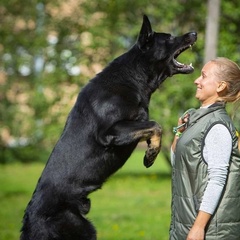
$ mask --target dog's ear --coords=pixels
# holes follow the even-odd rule
[[[143,21],[141,29],[139,34],[137,43],[138,47],[142,50],[146,49],[147,50],[149,48],[150,44],[149,44],[151,41],[153,36],[153,32],[152,29],[151,24],[147,16],[145,15],[143,15]]]

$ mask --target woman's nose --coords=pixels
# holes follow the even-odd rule
[[[199,84],[200,77],[198,77],[194,82],[194,84],[197,84],[195,85]]]

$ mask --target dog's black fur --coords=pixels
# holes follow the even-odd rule
[[[174,59],[196,41],[197,35],[194,31],[179,37],[174,37],[169,34],[153,32],[148,17],[144,16],[141,30],[136,44],[127,52],[113,61],[100,73],[95,77],[83,88],[78,97],[75,105],[70,113],[64,130],[49,159],[25,212],[22,229],[21,240],[96,240],[96,234],[95,227],[84,217],[90,211],[90,201],[87,197],[90,193],[100,188],[107,178],[123,166],[135,148],[139,141],[147,141],[148,147],[144,159],[144,165],[149,168],[153,163],[160,150],[161,135],[162,129],[155,121],[149,121],[148,108],[151,95],[167,77],[180,73],[190,73],[194,69],[190,66],[181,64]]]

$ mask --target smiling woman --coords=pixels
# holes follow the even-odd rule
[[[232,102],[236,101],[240,99],[240,92],[239,67],[235,63],[228,60],[224,58],[219,58],[209,62],[203,67],[201,76],[195,80],[195,84],[197,85],[196,98],[201,102],[203,106],[216,102],[218,100],[228,102]]]
[[[200,101],[201,105],[200,109],[188,111],[185,115],[179,118],[177,132],[172,145],[172,159],[173,171],[172,182],[173,186],[172,211],[172,217],[170,235],[170,240],[196,239],[200,240],[212,238],[238,240],[240,235],[240,177],[239,173],[240,169],[240,151],[239,142],[236,129],[225,109],[226,102],[237,102],[240,98],[240,69],[237,64],[225,58],[217,58],[207,63],[202,69],[201,76],[194,81],[197,88],[195,97]]]

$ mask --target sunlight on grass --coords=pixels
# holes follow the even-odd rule
[[[141,239],[146,240],[163,240],[168,239],[168,232],[170,217],[170,169],[166,162],[159,157],[151,168],[147,169],[143,166],[143,160],[144,152],[138,149],[133,154],[124,167],[111,177],[104,185],[102,189],[95,192],[90,195],[92,204],[92,208],[87,217],[93,222],[97,229],[99,240],[137,240]],[[19,239],[19,231],[21,227],[21,222],[24,210],[31,197],[44,165],[35,163],[26,165],[22,164],[0,165],[0,240],[15,240]]]
[[[18,164],[8,165],[0,165],[0,206],[1,204],[0,213],[0,240],[15,240],[19,239],[19,233],[24,210],[31,196],[36,184],[42,170],[43,166],[42,164],[32,164],[28,165]]]

